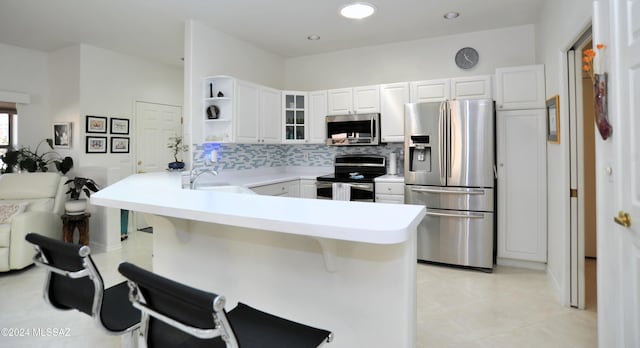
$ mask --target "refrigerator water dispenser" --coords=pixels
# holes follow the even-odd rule
[[[420,136],[410,136],[411,142],[409,146],[409,172],[432,172],[431,159],[431,148],[428,135],[422,135]]]

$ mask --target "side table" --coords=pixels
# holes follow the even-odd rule
[[[89,245],[89,219],[92,213],[84,213],[82,214],[72,215],[66,214],[62,215],[61,218],[63,222],[63,240],[66,242],[73,243],[73,234],[77,227],[79,235],[79,244],[84,245]]]

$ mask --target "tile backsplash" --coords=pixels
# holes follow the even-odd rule
[[[403,143],[393,143],[377,146],[353,146],[349,147],[329,146],[318,144],[309,145],[305,144],[229,144],[206,143],[193,145],[194,152],[193,167],[203,166],[205,157],[213,150],[217,151],[219,170],[242,170],[266,167],[293,166],[333,166],[333,160],[336,155],[349,154],[377,154],[385,156],[389,159],[389,153],[396,152],[398,159],[397,168],[400,173],[403,169]]]

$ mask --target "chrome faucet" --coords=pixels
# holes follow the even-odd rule
[[[190,189],[196,189],[198,179],[204,174],[210,174],[214,176],[218,175],[217,171],[218,167],[216,166],[212,168],[212,164],[217,162],[217,151],[212,151],[208,158],[205,155],[204,167],[197,167],[192,169],[190,175]]]
[[[190,187],[191,189],[195,189],[197,184],[198,179],[204,174],[210,174],[217,177],[218,173],[215,168],[202,167],[200,168],[195,168],[191,170],[190,179]]]

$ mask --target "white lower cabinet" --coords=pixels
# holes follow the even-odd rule
[[[547,262],[547,229],[546,138],[545,109],[532,109],[528,110],[497,111],[497,152],[498,186],[498,258],[524,261]]]
[[[375,199],[376,203],[387,203],[404,204],[404,182],[376,182],[375,187]]]
[[[280,183],[251,187],[251,190],[260,195],[280,196],[289,197],[300,197],[300,180],[293,180]]]
[[[300,182],[300,198],[308,198],[313,199],[317,198],[316,181],[317,180],[307,179],[301,179]]]

